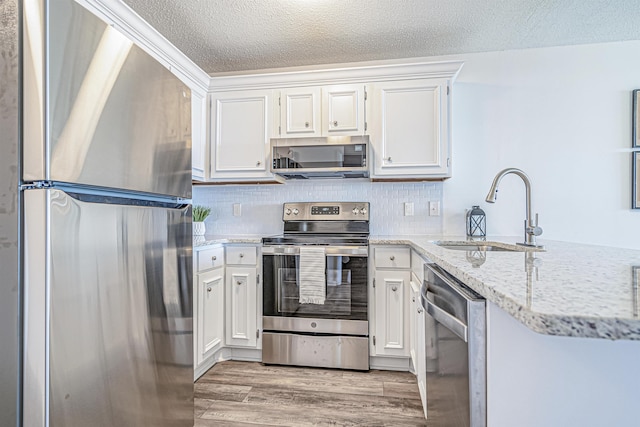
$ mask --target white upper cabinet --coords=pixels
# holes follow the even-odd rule
[[[212,180],[257,180],[274,179],[269,170],[269,125],[271,121],[272,90],[245,90],[211,94],[211,153],[210,176]]]
[[[446,178],[450,176],[449,100],[447,79],[421,79],[378,83],[374,86],[371,117],[371,138],[374,167],[371,178]]]
[[[337,135],[360,135],[364,134],[365,128],[365,89],[364,85],[340,85],[323,87],[322,92],[322,113],[324,132],[326,136]]]
[[[280,112],[279,137],[285,138],[360,135],[364,134],[365,122],[365,85],[337,85],[335,86],[322,86],[281,89],[280,94]]]
[[[191,133],[192,137],[192,177],[194,180],[203,181],[206,179],[207,167],[207,158],[206,127],[207,119],[206,96],[192,90],[191,97],[191,107],[192,111],[191,115],[192,125]]]
[[[282,137],[316,137],[321,135],[321,91],[319,87],[307,87],[301,88],[284,89],[280,93],[280,131]]]

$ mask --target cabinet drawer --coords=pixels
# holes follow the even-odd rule
[[[224,265],[224,250],[222,246],[209,249],[200,250],[197,254],[197,272],[208,270],[214,268],[220,267]]]
[[[374,248],[374,260],[376,268],[410,268],[410,249],[405,247],[388,247],[384,248]]]
[[[244,246],[242,247],[226,247],[226,256],[227,264],[236,265],[256,265],[257,255],[256,247],[250,247]]]

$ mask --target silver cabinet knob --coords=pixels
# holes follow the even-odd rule
[[[217,256],[212,256],[211,259],[212,261],[216,261],[217,260]]]
[[[243,252],[242,254],[241,252],[239,255],[240,258],[243,258],[244,256]]]
[[[389,259],[392,261],[396,260],[395,259],[395,256],[391,255]]]
[[[415,297],[412,297],[412,302],[415,302]]]
[[[422,308],[418,308],[417,310],[418,314],[420,314],[424,311],[423,310]]]
[[[338,126],[338,122],[337,121],[333,121],[333,126],[336,127]]]
[[[210,287],[208,287],[207,290],[207,292],[211,292],[212,288]]]
[[[396,286],[392,286],[392,291],[395,292],[397,291],[398,287]]]
[[[235,283],[238,285],[242,285],[242,281],[239,281],[239,280]]]
[[[256,166],[260,166],[261,165],[261,161],[257,161],[256,164]]]
[[[310,124],[308,123],[310,122],[305,122],[305,128],[308,128]]]
[[[389,162],[392,162],[392,158],[389,156],[389,158],[388,156],[386,160]]]

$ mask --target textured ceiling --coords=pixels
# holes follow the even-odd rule
[[[418,57],[452,54],[640,39],[640,0],[122,0],[127,4],[205,71],[211,74],[226,72],[240,72],[273,68]]]

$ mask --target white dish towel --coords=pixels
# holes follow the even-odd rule
[[[326,268],[326,256],[324,247],[300,247],[299,275],[298,279],[299,287],[299,302],[302,304],[324,304],[326,296],[326,278],[325,274]]]

